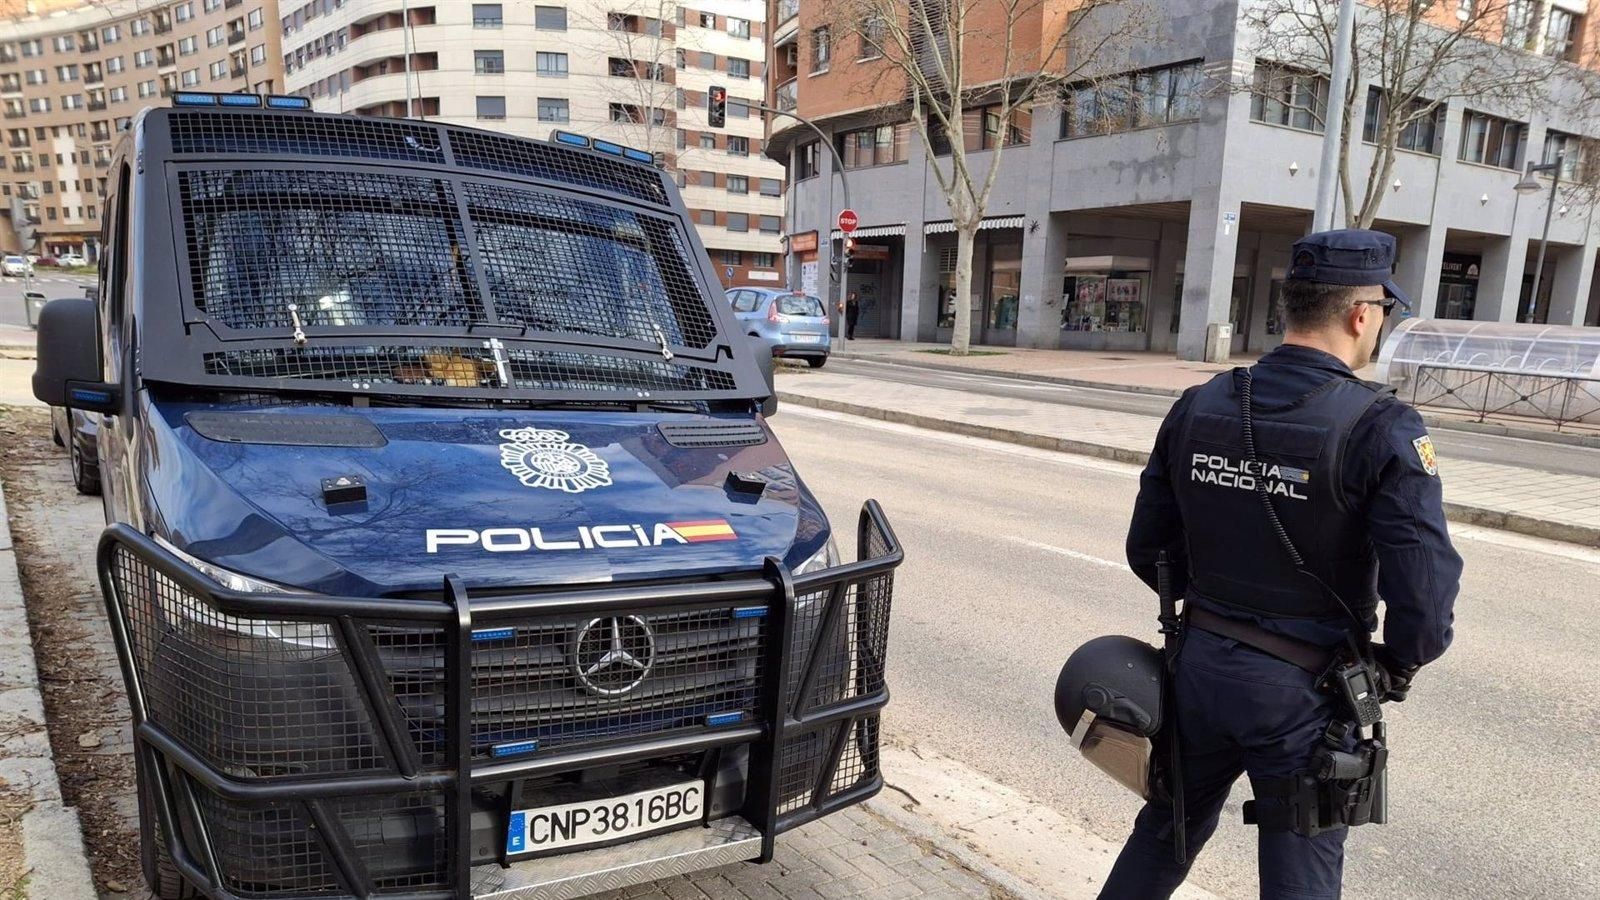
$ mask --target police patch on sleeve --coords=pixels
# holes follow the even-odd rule
[[[1429,435],[1424,435],[1413,440],[1412,442],[1421,462],[1423,468],[1428,475],[1438,475],[1437,459],[1434,446]]]

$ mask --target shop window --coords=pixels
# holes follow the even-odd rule
[[[1063,279],[1063,308],[1061,322],[1061,331],[1140,333],[1146,332],[1146,314],[1150,273],[1146,271],[1116,270],[1072,272]]]

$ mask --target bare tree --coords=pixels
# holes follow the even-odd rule
[[[1339,184],[1348,227],[1370,228],[1386,196],[1399,147],[1431,136],[1430,152],[1441,150],[1443,109],[1452,98],[1467,97],[1496,109],[1521,110],[1541,100],[1566,48],[1547,45],[1546,21],[1521,13],[1534,5],[1508,0],[1478,0],[1472,4],[1428,0],[1362,0],[1352,35],[1351,73],[1345,96],[1325,101],[1344,103],[1344,128],[1340,137]],[[1257,39],[1256,57],[1273,62],[1259,69],[1251,88],[1262,103],[1293,107],[1322,127],[1324,107],[1309,96],[1308,74],[1331,71],[1338,3],[1333,0],[1262,0],[1245,14]],[[1370,84],[1379,88],[1381,109],[1367,111],[1376,121],[1373,157],[1359,179],[1352,156],[1355,131],[1366,124],[1353,115],[1357,102]]]
[[[670,152],[676,128],[674,120],[676,89],[674,76],[677,44],[671,32],[678,8],[675,0],[617,0],[606,9],[602,19],[591,24],[605,33],[604,49],[607,59],[606,95],[612,107],[612,120],[630,145],[655,152]]]
[[[956,238],[955,313],[951,353],[965,356],[970,346],[973,249],[1007,146],[1027,140],[1022,130],[1035,104],[1054,101],[1062,84],[1116,69],[1116,60],[1133,45],[1132,36],[1146,29],[1143,0],[1084,0],[1065,4],[1048,0],[843,0],[835,6],[838,22],[830,26],[831,38],[856,37],[905,84],[905,101],[894,112],[906,116],[924,146],[941,150],[929,154],[928,167],[948,205]],[[996,139],[969,147],[970,116],[981,110],[984,120],[975,123],[980,132],[989,129]]]

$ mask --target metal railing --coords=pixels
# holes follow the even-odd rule
[[[1474,415],[1480,423],[1495,415],[1528,417],[1554,422],[1557,432],[1572,424],[1600,424],[1600,379],[1566,375],[1538,375],[1485,367],[1422,363],[1415,365],[1411,379],[1409,403],[1459,411]]]

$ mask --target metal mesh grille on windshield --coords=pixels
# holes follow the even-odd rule
[[[302,326],[463,326],[485,318],[450,184],[444,180],[373,173],[247,170],[243,171],[186,171],[179,174],[179,190],[185,218],[190,272],[195,307],[235,329],[287,329]]]
[[[663,205],[668,202],[660,174],[656,170],[598,156],[498,135],[455,129],[446,129],[457,165],[511,173],[541,179],[587,186]]]
[[[536,330],[578,333],[702,348],[716,335],[715,324],[691,276],[688,255],[669,220],[626,209],[540,192],[471,182],[463,188],[498,320],[525,325]]]
[[[218,112],[187,110],[169,115],[173,153],[281,154],[369,158],[430,163],[443,162],[438,129],[433,126],[368,118],[262,113],[242,114],[238,111]]]

